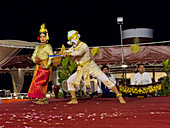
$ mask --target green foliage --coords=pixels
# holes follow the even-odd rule
[[[170,76],[165,76],[163,82],[163,89],[161,95],[164,96],[170,95]]]
[[[61,92],[59,92],[58,97],[63,97],[63,93]]]
[[[61,64],[62,62],[62,66],[60,66],[61,71],[58,71],[58,77],[59,77],[58,81],[60,84],[60,88],[63,86],[61,86],[63,81],[69,78],[73,73],[73,72],[76,68],[76,64],[72,61],[71,62],[70,57],[67,57],[63,59],[62,60]]]
[[[163,60],[164,68],[163,66],[162,71],[165,71],[167,75],[167,76],[164,77],[163,84],[163,89],[160,94],[163,96],[165,96],[170,95],[170,66],[169,59],[168,59],[164,61]]]

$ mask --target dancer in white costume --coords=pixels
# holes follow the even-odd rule
[[[126,103],[123,98],[122,96],[123,95],[119,93],[115,85],[108,78],[99,68],[93,60],[91,60],[91,56],[90,53],[89,48],[86,43],[83,42],[79,40],[80,36],[81,35],[77,32],[79,31],[72,30],[70,31],[68,31],[68,35],[67,36],[69,41],[67,43],[73,46],[68,50],[67,50],[63,53],[63,57],[69,56],[73,56],[75,57],[75,61],[77,65],[77,71],[69,77],[67,81],[68,89],[72,97],[70,102],[66,103],[69,104],[77,104],[78,102],[75,93],[75,86],[78,86],[80,83],[81,78],[82,80],[82,76],[84,80],[84,84],[86,87],[90,86],[90,75],[97,78],[97,79],[105,84],[109,89],[113,90],[113,91],[116,95],[117,96],[120,103]]]

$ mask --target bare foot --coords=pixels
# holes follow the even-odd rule
[[[68,104],[78,104],[78,101],[76,100],[72,100],[68,102],[66,103]]]
[[[49,104],[49,102],[48,101],[44,101],[44,104]]]
[[[118,99],[120,102],[121,103],[126,103],[126,102],[121,95]]]
[[[40,101],[33,101],[33,103],[38,104],[44,104],[44,102]]]

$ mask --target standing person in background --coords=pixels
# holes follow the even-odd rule
[[[51,45],[49,44],[47,44],[49,39],[48,34],[48,32],[46,28],[45,29],[45,24],[43,24],[42,23],[41,28],[39,32],[39,37],[38,38],[42,44],[37,46],[31,58],[32,60],[36,65],[33,77],[28,93],[28,97],[33,98],[39,99],[37,101],[33,101],[33,103],[40,104],[48,104],[48,102],[46,96],[48,84],[49,81],[51,81],[51,77],[52,69],[51,65],[53,57],[48,57],[49,55],[53,55],[53,51]]]

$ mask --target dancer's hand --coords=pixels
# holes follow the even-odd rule
[[[67,57],[68,55],[67,51],[66,53],[65,51],[62,55],[64,56],[62,57]]]
[[[42,61],[40,58],[36,57],[35,58],[35,63],[38,64]]]
[[[44,69],[46,69],[46,66],[42,63],[39,65]]]

